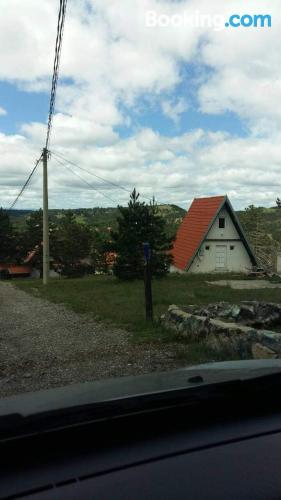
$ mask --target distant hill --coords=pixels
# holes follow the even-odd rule
[[[260,207],[254,210],[259,213],[255,216],[253,213],[249,220],[249,213],[247,214],[244,210],[237,213],[258,259],[259,264],[269,270],[274,270],[276,265],[277,252],[281,251],[281,208],[266,208]]]
[[[264,231],[268,236],[274,240],[279,242],[281,244],[281,208],[267,208],[261,207],[261,224]],[[237,214],[242,220],[244,211],[238,211]]]
[[[90,209],[85,209],[83,208],[70,210],[75,214],[77,222],[84,224],[94,229],[95,228],[101,231],[106,231],[108,227],[116,228],[116,221],[119,213],[118,208],[101,208],[97,207]],[[167,232],[171,235],[175,233],[183,218],[186,212],[185,210],[175,205],[159,205],[159,210],[165,218],[167,222]],[[24,230],[26,221],[29,215],[33,211],[29,210],[12,210],[10,213],[11,220],[17,230],[22,231]],[[58,222],[68,210],[58,209],[49,210],[50,220],[54,222]]]
[[[261,217],[261,221],[258,233],[254,234],[244,225],[245,231],[260,261],[264,265],[267,260],[273,264],[276,259],[276,252],[281,250],[281,208],[260,208]],[[76,215],[76,219],[80,224],[84,224],[94,229],[98,229],[101,233],[106,232],[109,227],[115,229],[118,215],[118,208],[101,208],[98,207],[90,209],[78,209],[70,210]],[[167,222],[167,233],[171,236],[175,234],[185,215],[186,211],[176,205],[160,205],[159,208],[163,216]],[[24,231],[26,219],[32,211],[30,210],[14,210],[10,212],[11,219],[15,227],[20,231]],[[55,223],[59,221],[68,210],[56,209],[50,211],[50,220]],[[244,222],[245,211],[238,211],[237,214],[243,226]],[[259,257],[265,256],[264,259]]]

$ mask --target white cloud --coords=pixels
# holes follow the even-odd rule
[[[7,115],[7,111],[2,107],[0,107],[0,116],[4,116]]]
[[[254,203],[260,205],[273,206],[281,188],[280,178],[281,158],[280,145],[280,134],[267,138],[233,138],[226,134],[212,134],[199,130],[169,138],[156,133],[149,129],[142,129],[133,137],[102,146],[88,143],[84,149],[77,143],[62,146],[58,144],[52,149],[94,175],[70,164],[70,168],[83,178],[81,179],[55,160],[55,155],[51,158],[49,168],[50,207],[79,206],[91,207],[96,205],[107,206],[128,202],[128,193],[103,182],[95,175],[122,186],[128,190],[136,186],[142,195],[150,197],[154,194],[159,202],[178,203],[185,208],[194,196],[221,194],[229,193],[235,207],[239,208]],[[1,134],[0,139],[0,148],[1,168],[6,174],[0,178],[1,196],[1,205],[7,205],[12,202],[32,167],[38,151],[32,140],[21,136],[5,136]],[[19,207],[39,207],[41,203],[41,171],[40,166],[32,186],[28,189],[19,203]],[[82,179],[91,184],[94,189],[84,183]]]
[[[178,125],[180,121],[180,115],[187,111],[189,107],[187,100],[183,98],[180,98],[176,101],[168,101],[166,100],[162,102],[162,108],[163,114],[170,118],[174,123]]]
[[[135,185],[146,195],[156,194],[160,200],[185,205],[195,196],[228,192],[238,207],[253,203],[271,205],[280,193],[280,179],[281,154],[279,150],[281,117],[279,106],[281,92],[279,39],[281,26],[280,0],[248,0],[246,8],[243,0],[183,0],[179,2],[164,0],[87,0],[73,0],[68,6],[57,100],[57,113],[54,120],[51,147],[96,173],[129,189]],[[0,52],[0,80],[8,81],[27,91],[49,91],[58,4],[57,0],[2,0],[0,23],[0,45],[6,49]],[[187,112],[191,94],[202,113],[221,114],[232,110],[249,129],[249,136],[240,139],[223,132],[211,133],[202,129],[166,137],[149,128],[136,127],[129,112],[139,110],[141,97],[145,96],[160,104],[163,113],[178,126],[182,112]],[[0,135],[0,165],[1,205],[11,201],[24,181],[43,145],[46,123],[23,123],[18,135]],[[203,13],[228,15],[234,12],[271,12],[274,26],[267,30],[244,29],[215,31],[208,28],[146,28],[145,16],[148,9],[167,14],[199,11]],[[50,206],[110,204],[110,200],[93,191],[52,160],[50,167]],[[41,195],[39,169],[38,175],[19,206],[39,206]],[[200,77],[196,78],[183,71],[183,63],[201,68]],[[131,137],[120,139],[117,127],[130,124]],[[106,190],[115,201],[126,201],[127,193]],[[180,83],[181,94],[176,95]]]

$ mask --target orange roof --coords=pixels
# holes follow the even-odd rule
[[[117,257],[117,254],[114,252],[107,252],[105,255],[106,264],[109,266],[110,266],[114,265]]]
[[[25,263],[29,263],[34,257],[37,253],[37,252],[36,248],[35,250],[30,251],[27,256],[25,260],[24,261]]]
[[[21,274],[31,274],[32,270],[29,266],[22,266],[24,265],[14,266],[13,265],[9,267],[9,270],[12,275]]]
[[[216,215],[226,199],[226,196],[215,196],[217,197],[199,198],[194,200],[177,233],[172,252],[175,267],[184,271],[190,265],[195,254],[198,250],[208,231]]]
[[[24,263],[28,263],[31,262],[34,257],[38,254],[40,247],[40,245],[36,245],[36,247],[32,250],[29,252],[28,253],[28,254],[25,260],[24,259]],[[42,247],[42,242],[41,245]]]
[[[8,270],[12,275],[27,274],[31,274],[32,270],[33,269],[29,266],[20,265],[8,264],[0,264],[0,270]]]

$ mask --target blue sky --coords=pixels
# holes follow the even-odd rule
[[[164,135],[171,136],[184,133],[199,128],[213,132],[224,131],[237,136],[244,136],[248,133],[246,127],[235,113],[226,111],[225,113],[216,115],[203,113],[198,110],[198,104],[192,96],[192,90],[196,89],[195,83],[192,84],[189,99],[189,109],[185,112],[181,114],[179,123],[175,124],[171,119],[163,114],[158,99],[154,103],[150,103],[147,98],[140,98],[137,104],[137,112],[129,108],[124,110],[129,118],[131,123],[126,126],[118,126],[116,129],[121,138],[127,137],[133,135],[134,131],[142,127],[150,128]],[[0,107],[4,108],[8,113],[4,116],[0,116],[0,132],[7,134],[17,134],[21,132],[21,126],[26,123],[33,122],[39,122],[46,123],[48,114],[49,104],[49,91],[37,91],[39,92],[26,91],[18,88],[18,85],[12,83],[0,82]],[[167,97],[171,100],[186,96],[184,89],[185,83],[180,85],[171,93]]]
[[[0,131],[5,134],[19,134],[22,124],[34,121],[45,122],[48,116],[49,98],[48,93],[38,92],[27,92],[19,89],[16,84],[1,81],[0,84],[0,106],[4,108],[8,113],[4,116],[0,116]]]
[[[92,182],[119,204],[127,201],[127,194],[105,183],[101,186],[90,172],[129,189],[136,187],[146,198],[156,194],[157,199],[187,207],[194,197],[228,193],[236,209],[252,204],[271,206],[281,193],[280,176],[281,161],[280,146],[281,114],[278,104],[281,99],[281,86],[279,72],[281,58],[279,49],[281,22],[278,0],[271,0],[273,24],[271,30],[243,29],[218,31],[209,26],[201,28],[148,28],[145,23],[147,12],[154,9],[160,15],[176,15],[198,11],[210,16],[219,15],[227,17],[231,12],[233,2],[198,0],[184,0],[177,2],[166,0],[123,0],[122,5],[113,0],[73,0],[68,6],[62,52],[57,103],[50,148],[87,169],[91,174],[83,173],[87,182]],[[0,20],[0,41],[6,48],[0,55],[0,161],[1,205],[11,204],[43,148],[48,113],[50,84],[58,7],[58,0],[43,0],[35,4],[33,0],[3,0],[5,4]],[[108,206],[108,198],[82,186],[78,178],[52,160],[50,166],[50,207]],[[42,206],[40,172],[19,204],[19,208]],[[248,8],[256,12],[269,4],[261,0],[252,0]],[[245,3],[237,0],[234,7],[244,13]]]

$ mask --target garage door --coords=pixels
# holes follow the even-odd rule
[[[225,245],[217,245],[216,248],[216,269],[226,269],[227,265],[227,246]]]

